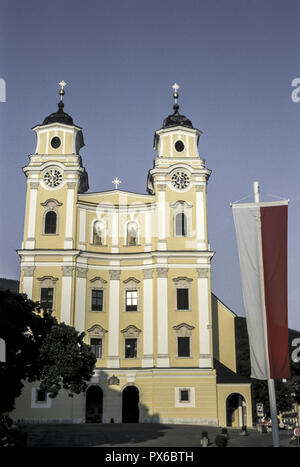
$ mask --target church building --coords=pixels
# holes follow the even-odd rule
[[[23,171],[27,179],[27,189],[24,237],[19,254],[21,262],[20,292],[51,309],[58,320],[85,332],[85,342],[91,345],[97,359],[95,371],[86,392],[71,398],[63,391],[53,400],[39,390],[39,383],[26,383],[11,415],[12,419],[43,423],[130,423],[157,423],[232,426],[252,425],[251,383],[236,373],[235,315],[211,291],[211,261],[214,255],[208,240],[207,213],[207,184],[211,173],[198,153],[198,145],[202,132],[193,126],[192,122],[178,111],[178,85],[173,85],[173,111],[154,134],[155,159],[147,178],[147,193],[141,194],[120,190],[118,177],[113,180],[115,186],[109,191],[89,192],[88,177],[80,152],[84,142],[82,130],[64,110],[65,84],[62,80],[58,109],[33,128],[37,138],[36,147]]]

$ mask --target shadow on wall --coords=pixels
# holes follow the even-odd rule
[[[113,375],[108,378],[106,373],[98,370],[97,375],[93,377],[81,402],[83,404],[82,411],[85,415],[86,423],[58,423],[57,419],[51,423],[49,416],[49,409],[45,409],[45,416],[48,422],[43,424],[41,419],[36,423],[29,424],[25,423],[21,425],[23,430],[27,433],[27,447],[74,447],[112,445],[123,445],[138,444],[165,437],[168,430],[173,429],[169,426],[159,424],[159,415],[149,413],[148,407],[141,403],[140,388],[133,382],[128,382],[122,386],[117,376]],[[53,410],[55,410],[55,399],[53,399]],[[143,423],[142,427],[137,424]],[[70,398],[70,405],[73,399]]]
[[[98,370],[97,375],[93,377],[85,394],[85,419],[86,423],[159,423],[160,419],[159,414],[153,414],[149,413],[149,408],[141,402],[141,391],[139,386],[134,382],[127,382],[121,386],[119,378],[115,375],[108,377],[106,373]]]

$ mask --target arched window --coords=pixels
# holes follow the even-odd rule
[[[187,218],[185,214],[181,212],[180,212],[176,214],[175,221],[175,235],[178,236],[187,236]]]
[[[51,210],[47,212],[46,212],[44,220],[44,233],[47,234],[56,234],[57,230],[57,215],[55,211]]]
[[[137,234],[138,236],[137,228],[137,224],[134,222],[129,222],[127,226],[127,245],[129,246],[133,246],[137,245]]]
[[[103,244],[103,240],[104,228],[102,222],[98,221],[97,220],[94,224],[93,229],[93,244],[97,245],[101,245]]]

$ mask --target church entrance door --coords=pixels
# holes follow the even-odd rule
[[[123,390],[122,397],[122,423],[139,423],[139,393],[138,389],[134,386],[128,386]]]
[[[86,423],[102,423],[103,411],[103,393],[102,389],[98,386],[91,386],[87,389],[86,398]]]

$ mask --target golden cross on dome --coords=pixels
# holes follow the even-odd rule
[[[62,101],[62,99],[65,93],[64,88],[65,87],[67,83],[66,84],[64,80],[63,80],[58,84],[62,87],[61,88],[59,92],[60,96],[60,100]]]
[[[179,85],[176,83],[174,83],[172,87],[174,90],[173,96],[174,98],[174,104],[177,105],[177,100],[179,95],[178,93]]]
[[[111,182],[115,185],[115,189],[118,189],[118,185],[122,183],[120,179],[117,177]]]

